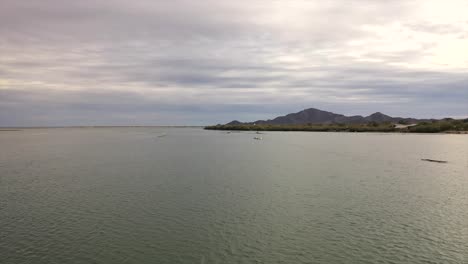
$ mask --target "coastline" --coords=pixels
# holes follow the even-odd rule
[[[432,132],[420,132],[398,131],[330,131],[308,130],[247,130],[225,129],[211,129],[203,128],[206,130],[220,131],[243,132],[298,132],[310,132],[333,133],[375,133],[398,134],[435,134],[444,135],[442,134],[451,135],[468,135],[468,131],[454,131]]]
[[[385,122],[387,123],[378,123],[374,122],[358,124],[280,124],[251,124],[247,123],[231,125],[233,124],[207,126],[203,129],[210,130],[237,131],[291,131],[314,132],[366,132],[389,133],[415,133],[462,134],[468,134],[468,122],[461,120],[442,120],[444,121],[423,122],[406,126]]]

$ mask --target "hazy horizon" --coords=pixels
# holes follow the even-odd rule
[[[268,119],[309,108],[314,108],[346,115],[368,115],[378,111],[391,116],[422,118],[468,118],[468,20],[466,13],[468,2],[463,0],[432,1],[414,0],[375,1],[359,0],[351,2],[335,1],[272,1],[256,0],[245,2],[219,1],[121,1],[66,1],[52,0],[36,1],[0,0],[0,127],[126,125],[210,125],[234,120],[249,121]]]
[[[69,128],[78,127],[202,127],[211,125],[215,125],[215,123],[188,124],[146,124],[142,123],[126,124],[107,124],[104,122],[100,123],[87,123],[79,124],[57,125],[42,126],[40,125],[30,125],[8,126],[0,126],[0,128],[64,128],[71,127]],[[449,117],[451,116],[443,117],[424,117],[402,116],[391,116],[394,117],[410,118],[427,119],[439,119],[446,118],[463,119],[468,118],[468,114],[467,116],[461,116]],[[285,113],[277,116],[270,116],[262,119],[250,120],[240,120],[233,118],[223,123],[216,123],[218,124],[222,124],[234,121],[248,122],[252,122],[260,120],[270,120],[275,118],[279,116],[284,116],[291,113]],[[360,116],[366,117],[372,114],[381,111],[378,111],[367,114],[361,114]],[[345,116],[351,116],[351,115],[340,113],[334,113],[337,114],[341,114]],[[295,113],[306,109],[300,109],[300,110],[292,112]],[[322,109],[318,109],[321,110],[326,111],[328,110]]]

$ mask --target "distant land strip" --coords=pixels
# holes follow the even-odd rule
[[[378,112],[366,117],[358,116],[353,116],[349,117],[342,115],[311,108],[299,112],[278,117],[271,120],[260,120],[253,122],[244,123],[237,121],[232,121],[230,123],[204,127],[208,130],[273,131],[306,131],[329,132],[396,132],[419,133],[443,133],[468,134],[468,119],[458,119],[446,118],[438,120],[436,119],[419,119],[411,118],[391,117]]]

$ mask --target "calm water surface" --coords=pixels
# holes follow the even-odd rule
[[[30,129],[0,132],[0,263],[279,263],[468,263],[468,135],[425,135],[334,133],[267,132],[261,141],[252,139],[257,135],[247,132],[230,134],[193,128],[77,128],[73,129]],[[421,158],[448,160],[447,164],[424,162]]]

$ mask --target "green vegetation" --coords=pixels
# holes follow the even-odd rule
[[[451,132],[468,132],[468,119],[461,120],[457,120],[448,118],[444,119],[430,122],[422,122],[414,126],[408,128],[408,132],[424,133],[428,133]]]
[[[388,123],[384,124],[370,123],[368,124],[354,124],[350,125],[340,124],[312,124],[290,125],[272,125],[266,124],[256,125],[250,124],[228,125],[221,125],[211,126],[205,127],[205,129],[218,130],[234,130],[257,131],[312,131],[335,132],[343,131],[350,132],[391,132],[396,131],[395,126]]]
[[[230,130],[253,131],[307,131],[330,132],[404,132],[427,133],[450,132],[468,132],[468,119],[462,120],[444,119],[442,120],[436,120],[428,122],[422,122],[412,126],[401,128],[397,128],[396,125],[388,122],[383,123],[371,122],[364,124],[308,124],[292,125],[252,124],[247,124],[219,125],[205,127],[205,129],[212,130]]]

